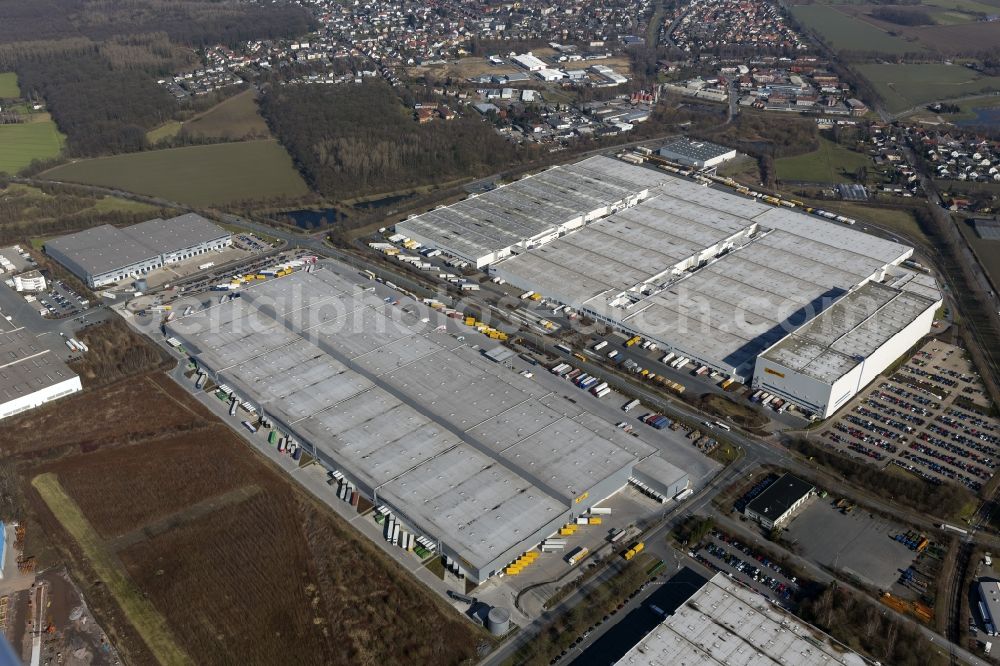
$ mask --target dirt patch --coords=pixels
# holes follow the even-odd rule
[[[94,619],[86,605],[78,588],[72,583],[64,569],[47,571],[38,578],[46,587],[46,602],[45,619],[49,631],[43,639],[41,663],[61,663],[67,666],[94,666],[120,663],[120,659],[101,628]],[[62,654],[61,659],[56,656]]]
[[[7,427],[23,439],[24,451],[56,459],[21,459],[25,479],[51,473],[80,512],[73,525],[86,521],[91,533],[84,548],[53,510],[61,512],[61,504],[48,503],[34,486],[26,495],[30,511],[48,535],[127,663],[147,663],[155,659],[131,619],[135,603],[123,610],[119,599],[150,605],[180,649],[204,663],[272,664],[395,663],[403,653],[411,663],[471,663],[484,635],[434,597],[326,507],[319,505],[163,376],[147,376],[131,382],[114,384],[59,403],[62,414],[28,414]],[[53,430],[67,441],[41,449]]]
[[[710,393],[701,395],[695,402],[696,406],[707,412],[720,417],[741,427],[750,430],[761,430],[768,422],[767,417],[747,406],[736,403],[731,397]]]
[[[75,457],[48,468],[57,473],[63,486],[78,504],[98,532],[107,539],[123,534],[210,498],[244,486],[254,477],[255,462],[231,446],[218,447],[218,441],[232,436],[221,426],[215,426],[180,437],[135,445],[141,450],[131,447],[110,450],[99,456]],[[110,476],[118,477],[111,486],[107,483]],[[156,466],[149,464],[147,455],[155,459]]]

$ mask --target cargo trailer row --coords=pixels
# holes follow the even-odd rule
[[[661,430],[671,425],[673,421],[664,415],[657,413],[650,413],[639,419],[643,422],[658,430]]]

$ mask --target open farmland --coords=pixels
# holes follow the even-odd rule
[[[285,151],[275,140],[228,143],[160,150],[81,160],[45,172],[46,178],[126,190],[191,205],[223,205],[241,201],[298,198],[308,193],[308,189]]]
[[[904,25],[872,15],[872,11],[882,6],[866,4],[836,6],[836,10],[859,22],[879,30],[893,33],[903,40],[913,43],[916,51],[921,47],[946,55],[974,54],[991,48],[1000,41],[1000,23],[981,20],[983,15],[1000,13],[1000,8],[969,1],[963,5],[959,2],[954,8],[945,8],[941,6],[923,5],[913,8],[915,12],[925,15],[933,21],[933,25]]]
[[[15,99],[20,97],[20,92],[17,80],[17,75],[13,72],[0,72],[0,99]]]
[[[868,63],[855,66],[859,73],[869,80],[882,97],[888,110],[895,113],[935,101],[951,99],[1000,90],[1000,77],[985,76],[963,66],[940,64],[878,64]]]
[[[819,34],[826,43],[836,50],[870,52],[875,51],[886,54],[899,54],[923,50],[921,45],[899,38],[861,19],[848,15],[829,5],[812,4],[791,7],[793,16],[802,26]]]
[[[82,586],[97,619],[107,629],[126,662],[270,664],[393,663],[404,657],[409,663],[470,663],[482,634],[432,596],[372,544],[268,464],[167,377],[156,373],[90,390],[5,422],[0,433],[17,447],[24,474],[31,483],[28,499],[32,513]]]
[[[63,146],[64,138],[47,114],[39,114],[31,117],[28,123],[0,125],[0,172],[14,174],[26,167],[34,160],[50,159],[58,156]]]
[[[868,156],[848,149],[828,139],[821,137],[818,151],[775,160],[778,179],[782,181],[797,181],[815,183],[832,183],[853,182],[855,172],[862,166],[872,166],[872,161]]]

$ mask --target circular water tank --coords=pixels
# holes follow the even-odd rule
[[[148,283],[146,278],[138,278],[135,282],[135,286],[136,290],[144,292],[148,290]]]
[[[501,636],[507,633],[510,628],[510,611],[504,608],[496,607],[489,610],[487,618],[487,627],[491,634],[497,636]]]

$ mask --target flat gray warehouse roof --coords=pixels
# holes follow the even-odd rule
[[[824,382],[831,383],[843,376],[939,301],[915,292],[901,291],[879,283],[869,282],[841,299],[835,304],[768,350],[762,357]]]
[[[110,225],[103,225],[46,241],[45,245],[46,251],[54,250],[74,263],[85,273],[96,276],[151,259],[175,250],[191,247],[227,236],[229,232],[201,216],[193,213],[189,213],[166,220],[157,218],[120,229]]]
[[[0,403],[5,403],[31,394],[77,376],[69,368],[69,367],[47,348],[39,344],[37,338],[24,329],[18,329],[0,334]]]
[[[616,663],[623,666],[658,666],[670,664],[738,664],[742,666],[773,666],[777,664],[793,664],[797,666],[829,666],[833,664],[864,666],[865,660],[815,627],[778,608],[756,593],[729,579],[722,573],[717,573],[671,615],[667,617]]]
[[[436,209],[397,224],[396,231],[403,234],[410,233],[435,240],[439,247],[450,248],[467,256],[483,256],[547,233],[577,218],[636,195],[665,180],[665,175],[602,156],[596,156],[574,164],[558,166],[446,207]]]
[[[82,274],[99,275],[151,259],[157,254],[133,238],[123,234],[121,230],[111,225],[102,225],[96,227],[53,239],[45,242],[46,252],[56,251],[78,266]]]
[[[656,450],[527,378],[496,364],[438,327],[445,318],[432,310],[428,324],[331,271],[319,269],[257,284],[238,298],[173,321],[167,327],[202,364],[301,438],[343,465],[344,472],[372,488],[416,528],[438,538],[475,566],[485,566],[569,510],[578,496],[606,480],[626,475],[635,463]]]
[[[167,220],[153,219],[124,228],[120,231],[159,254],[194,246],[216,240],[229,235],[228,231],[195,213],[187,213]]]
[[[913,252],[909,247],[799,213],[705,187],[683,179],[671,178],[650,191],[650,197],[633,207],[597,221],[552,242],[493,264],[493,270],[511,283],[621,323],[640,334],[671,345],[702,360],[734,368],[747,367],[760,354],[805,320],[890,264],[900,262]]]

